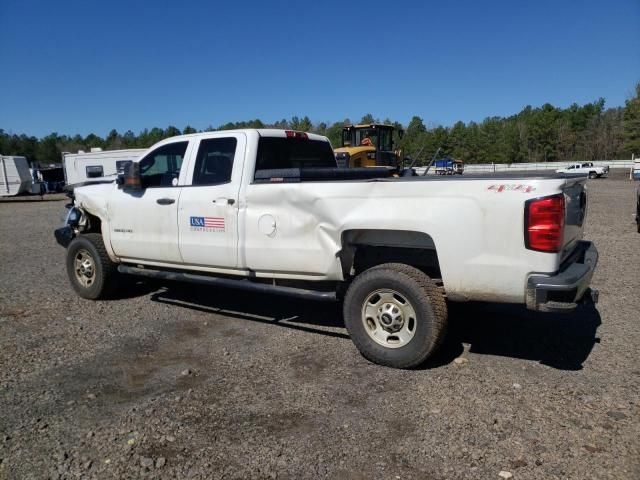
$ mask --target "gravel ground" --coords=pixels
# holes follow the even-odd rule
[[[94,302],[81,300],[70,290],[64,269],[64,252],[52,239],[65,201],[49,195],[46,201],[0,200],[0,478],[218,478],[469,479],[640,478],[640,378],[638,314],[640,310],[638,259],[640,240],[633,219],[635,185],[617,173],[608,179],[589,181],[590,207],[586,237],[595,241],[602,257],[592,284],[602,292],[597,307],[583,306],[571,315],[536,315],[514,306],[469,304],[451,306],[449,335],[441,352],[421,370],[399,371],[370,364],[360,356],[346,335],[339,306],[173,284],[136,283],[118,300]]]

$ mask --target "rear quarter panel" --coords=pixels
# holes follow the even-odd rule
[[[559,265],[559,255],[526,250],[524,246],[524,203],[527,199],[559,193],[564,185],[565,179],[529,179],[525,180],[489,178],[421,181],[333,182],[246,185],[244,195],[246,203],[240,213],[244,227],[241,236],[241,262],[264,277],[274,273],[307,275],[320,280],[340,280],[342,273],[337,255],[340,251],[342,232],[355,229],[403,230],[427,233],[434,239],[447,295],[454,300],[480,300],[523,303],[526,279],[530,272],[555,272]],[[264,218],[272,219],[276,227],[267,234],[264,229]]]

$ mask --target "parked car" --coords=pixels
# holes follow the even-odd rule
[[[204,284],[213,288],[232,287],[258,292],[323,300],[343,300],[344,321],[354,343],[366,359],[399,369],[417,366],[434,353],[443,340],[447,322],[447,302],[474,300],[524,304],[531,310],[564,312],[574,309],[579,302],[590,297],[589,284],[599,256],[594,243],[582,240],[587,204],[585,177],[551,173],[454,177],[411,176],[412,171],[392,172],[387,168],[338,168],[328,138],[296,131],[249,129],[185,135],[162,140],[129,166],[116,182],[76,188],[65,226],[54,232],[59,243],[67,248],[66,267],[71,285],[82,298],[99,299],[118,287],[117,273]]]

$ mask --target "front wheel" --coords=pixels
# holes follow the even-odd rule
[[[114,291],[115,285],[114,278],[117,273],[116,264],[112,262],[106,251],[101,234],[95,233],[89,233],[74,238],[67,249],[67,257],[66,261],[67,273],[71,284],[76,293],[82,298],[94,300],[107,297]]]
[[[590,172],[589,174],[589,178],[592,179],[594,179],[598,177],[597,173],[595,172]]]
[[[421,271],[408,265],[390,263],[374,267],[357,276],[347,291],[344,302],[344,314],[345,324],[354,343],[363,356],[374,363],[396,368],[411,368],[420,365],[436,351],[445,336],[447,316],[447,307],[443,296],[431,279]]]

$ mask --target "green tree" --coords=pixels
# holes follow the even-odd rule
[[[51,134],[43,138],[39,143],[37,150],[37,158],[38,162],[44,165],[47,164],[60,162],[61,158],[61,153],[58,147],[58,133],[51,133]]]
[[[163,134],[163,138],[167,138],[179,135],[181,134],[180,130],[174,126],[168,126],[165,130]]]
[[[374,116],[370,113],[366,113],[362,118],[360,122],[360,124],[371,124],[378,123],[378,120],[374,118]]]
[[[625,102],[625,106],[623,120],[623,133],[624,143],[623,148],[626,153],[631,154],[636,154],[636,156],[640,156],[640,82],[637,82],[635,89],[635,95]]]
[[[105,143],[103,139],[97,135],[93,133],[90,133],[90,134],[86,136],[84,140],[84,144],[90,149],[91,148],[103,148]]]
[[[337,148],[342,146],[342,131],[344,126],[344,122],[335,122],[330,126],[326,129],[325,134],[329,139],[333,147]]]
[[[313,130],[313,125],[311,121],[307,115],[301,119],[297,116],[293,116],[289,123],[291,129],[293,130],[307,132]]]

